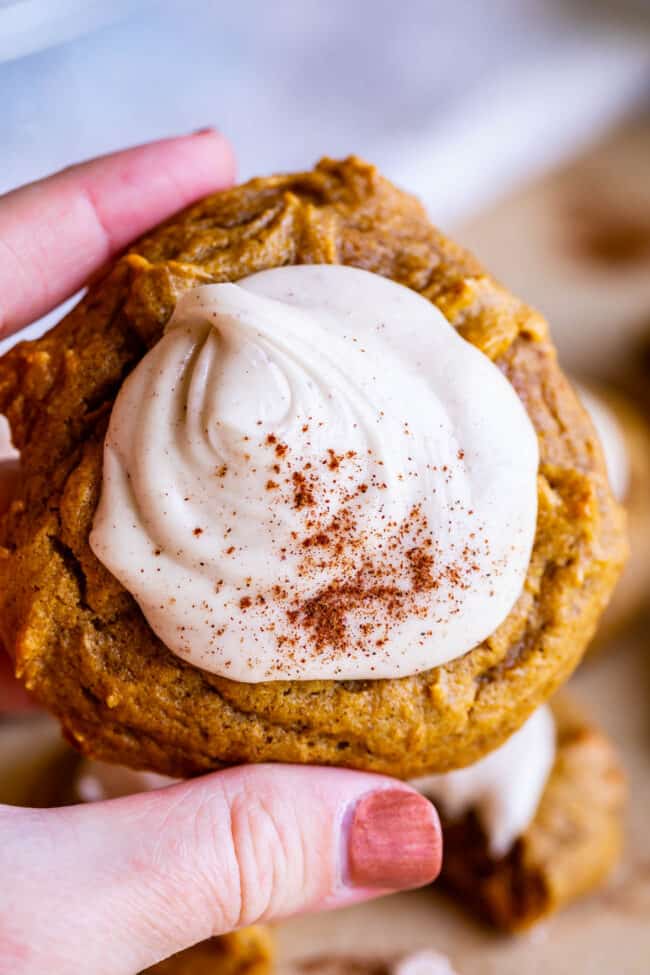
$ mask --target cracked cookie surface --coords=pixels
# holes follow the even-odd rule
[[[340,163],[325,159],[311,172],[256,180],[208,198],[178,215],[136,244],[90,288],[84,299],[54,330],[35,342],[19,344],[0,360],[0,412],[7,414],[24,469],[19,495],[0,523],[0,633],[25,684],[60,720],[68,738],[89,756],[185,777],[228,764],[252,761],[288,761],[347,765],[409,778],[470,763],[503,741],[564,681],[581,657],[618,576],[625,552],[622,515],[609,490],[600,449],[590,422],[560,370],[544,319],[497,284],[470,255],[433,229],[419,203],[384,180],[373,167],[353,158]],[[194,669],[172,654],[154,635],[131,597],[95,558],[87,542],[101,485],[103,439],[114,398],[125,377],[160,336],[180,293],[199,283],[229,281],[279,264],[336,262],[357,266],[389,277],[417,291],[436,304],[455,328],[499,366],[516,389],[539,436],[539,505],[536,538],[524,589],[510,615],[486,641],[454,661],[412,677],[384,680],[238,683]]]

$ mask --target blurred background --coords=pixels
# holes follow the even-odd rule
[[[209,0],[0,0],[0,192],[74,161],[141,141],[214,124],[230,137],[237,149],[242,177],[312,165],[321,154],[342,155],[355,152],[375,161],[389,176],[422,197],[440,226],[456,228],[492,203],[589,146],[623,116],[638,109],[650,92],[650,5],[644,0],[484,0],[402,0],[278,0],[241,0],[230,4]]]
[[[243,0],[228,4],[212,0],[0,0],[0,71],[2,151],[0,191],[78,159],[130,143],[215,124],[231,137],[240,156],[242,176],[310,165],[323,151],[338,156],[354,151],[372,158],[390,175],[424,197],[443,222],[463,216],[512,183],[524,179],[582,146],[648,90],[650,10],[645,0],[612,0],[611,4],[562,0],[405,0],[400,4],[389,0]]]
[[[547,314],[565,367],[574,375],[620,391],[650,434],[650,0],[335,0],[200,0],[0,0],[0,193],[80,159],[143,141],[215,124],[234,142],[242,177],[311,166],[319,156],[359,153],[424,200],[435,222],[473,250],[506,285]],[[574,907],[528,940],[499,941],[465,925],[458,914],[417,894],[342,916],[296,921],[283,928],[287,958],[324,939],[350,951],[358,945],[360,925],[403,944],[432,942],[464,961],[464,972],[646,973],[650,951],[650,838],[647,828],[650,788],[647,707],[650,692],[647,611],[650,582],[650,481],[625,498],[636,532],[634,608],[602,654],[579,671],[572,688],[622,749],[631,782],[626,854],[611,887],[590,901]],[[0,800],[29,801],[60,750],[57,732],[46,719],[26,727],[0,718]],[[31,328],[34,335],[62,311]]]

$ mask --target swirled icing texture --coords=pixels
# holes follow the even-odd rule
[[[258,273],[237,283],[200,286],[181,297],[164,335],[126,381],[116,399],[105,444],[103,488],[90,542],[96,555],[134,596],[154,631],[173,652],[198,667],[239,681],[395,678],[423,671],[465,653],[491,633],[505,619],[521,592],[535,534],[538,451],[535,433],[519,398],[497,367],[456,333],[436,307],[417,294],[383,277],[346,266],[292,266]]]

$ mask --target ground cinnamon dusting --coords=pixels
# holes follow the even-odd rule
[[[400,519],[377,513],[385,511],[381,494],[389,489],[381,460],[327,449],[320,458],[303,459],[271,433],[261,443],[270,451],[269,467],[275,476],[266,482],[266,489],[279,495],[299,516],[300,530],[292,531],[290,547],[277,551],[281,562],[291,557],[298,572],[273,586],[273,622],[264,621],[263,629],[274,631],[279,653],[278,667],[288,659],[301,664],[311,653],[343,658],[361,653],[370,658],[383,654],[395,628],[409,618],[430,619],[432,592],[445,585],[445,620],[460,612],[460,595],[475,583],[479,567],[480,525],[471,542],[450,561],[433,537],[422,507],[416,504]],[[239,603],[241,610],[267,605],[262,593],[242,596]],[[367,493],[371,491],[378,495],[371,527],[368,521]],[[421,646],[433,636],[430,624],[424,624],[420,637]],[[435,472],[449,486],[451,473],[446,465]],[[465,452],[458,450],[459,461]]]
[[[305,506],[313,506],[315,503],[313,487],[308,481],[304,473],[296,471],[292,474],[292,479],[294,486],[293,504],[295,508],[299,509]]]

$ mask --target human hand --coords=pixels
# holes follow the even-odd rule
[[[438,874],[441,852],[439,823],[432,805],[408,786],[380,776],[340,769],[260,765],[227,770],[146,794],[50,811],[0,807],[0,867],[5,881],[0,892],[0,971],[20,975],[74,975],[83,969],[97,975],[131,975],[200,940],[245,925],[302,911],[332,908],[430,882]],[[210,132],[160,142],[87,163],[0,198],[0,338],[12,333],[76,291],[91,273],[134,237],[194,199],[232,182],[234,169],[229,147],[216,133]],[[0,707],[18,703],[7,669],[4,681],[0,672]]]

